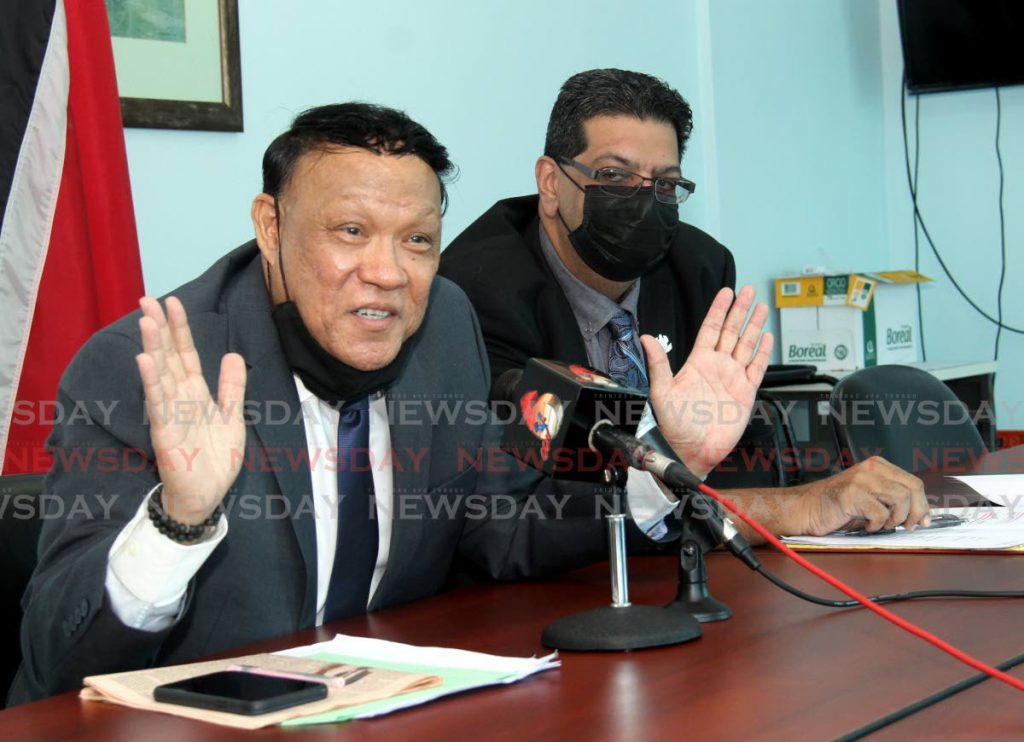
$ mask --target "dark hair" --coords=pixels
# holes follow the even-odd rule
[[[678,92],[659,79],[646,74],[618,69],[596,69],[579,73],[571,77],[563,84],[550,115],[545,142],[544,154],[550,157],[574,157],[588,147],[583,126],[585,121],[597,116],[629,115],[642,120],[652,119],[670,124],[676,132],[679,155],[681,159],[692,128],[692,112],[689,105]]]
[[[441,194],[442,214],[447,207],[447,193],[445,181],[457,171],[454,163],[449,159],[447,149],[428,131],[401,111],[369,103],[347,102],[308,109],[295,118],[290,128],[276,138],[266,149],[263,159],[263,192],[276,198],[287,185],[301,156],[315,149],[325,149],[333,146],[356,147],[377,153],[397,156],[412,155],[424,161],[438,176]]]

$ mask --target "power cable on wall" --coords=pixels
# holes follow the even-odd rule
[[[1002,322],[1003,316],[1003,294],[1007,265],[1005,230],[1004,199],[1004,171],[1000,145],[1001,119],[1001,105],[1000,88],[995,86],[996,114],[995,149],[998,164],[999,176],[999,211],[1000,233],[1001,264],[1000,277],[997,295],[997,316],[1000,324],[997,328],[994,350],[994,360],[998,361],[1000,339],[1003,328]]]
[[[920,96],[916,96],[915,101],[915,144],[913,182],[913,193],[917,193],[919,172],[920,136]],[[923,309],[921,291],[921,282],[915,284],[917,302],[919,337],[922,354],[922,361],[927,361],[927,355],[925,343],[925,336],[923,318]],[[915,210],[912,214],[913,218],[914,242],[914,267],[915,273],[920,273],[920,231]]]
[[[998,327],[1012,333],[1024,335],[1024,329],[1017,328],[1003,323],[1001,318],[992,317],[975,302],[970,298],[952,274],[938,250],[920,211],[917,199],[917,193],[911,168],[906,120],[906,95],[905,90],[906,76],[904,71],[900,94],[901,98],[901,116],[906,170],[908,187],[911,194],[915,217],[927,242],[939,265],[945,275],[962,298],[981,316]]]

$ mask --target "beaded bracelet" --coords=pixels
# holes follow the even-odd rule
[[[149,518],[159,532],[176,542],[185,544],[195,542],[206,536],[209,529],[215,528],[223,511],[222,507],[219,503],[215,510],[205,520],[198,524],[185,524],[175,520],[168,515],[162,505],[161,496],[163,489],[163,483],[160,483],[150,497],[147,508]]]

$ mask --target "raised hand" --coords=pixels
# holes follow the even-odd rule
[[[646,335],[640,338],[646,354],[650,384],[650,400],[661,430],[672,447],[694,474],[703,477],[734,448],[746,427],[755,399],[756,392],[765,373],[773,344],[772,333],[762,333],[768,310],[766,304],[758,304],[744,327],[755,293],[752,287],[744,286],[735,298],[731,289],[721,289],[702,324],[691,353],[678,373],[673,377],[666,354],[655,339]]]
[[[166,316],[157,299],[145,297],[139,301],[143,314],[139,321],[143,350],[136,359],[144,390],[151,440],[164,489],[161,496],[164,510],[173,519],[186,524],[198,524],[213,512],[237,477],[242,464],[245,435],[243,408],[247,369],[241,356],[234,353],[226,354],[221,361],[217,398],[213,400],[204,378],[184,308],[177,298],[171,297],[166,300]]]

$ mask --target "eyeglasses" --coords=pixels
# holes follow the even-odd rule
[[[653,182],[655,198],[661,202],[671,204],[682,204],[695,190],[696,184],[688,179],[652,178],[618,168],[608,167],[593,169],[575,160],[560,155],[557,160],[578,170],[597,183],[602,192],[616,197],[627,198],[635,195],[645,182]]]

